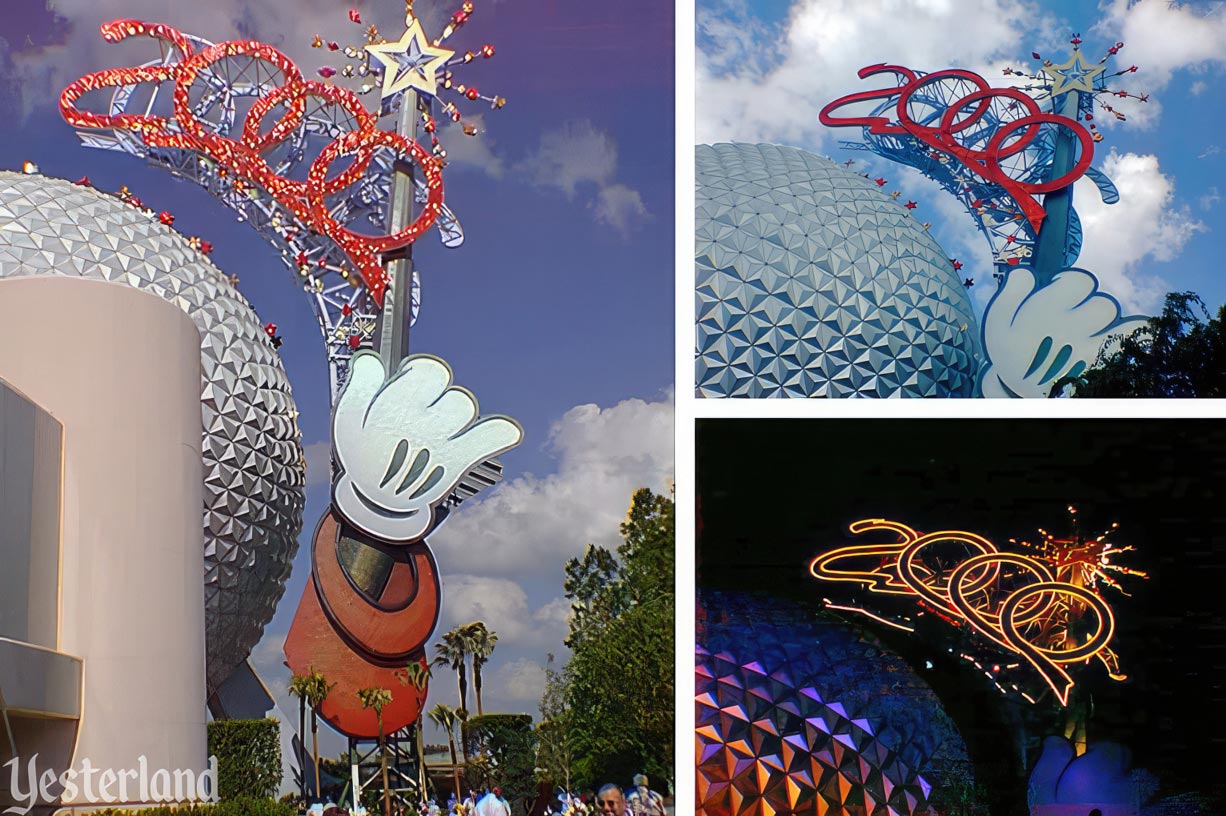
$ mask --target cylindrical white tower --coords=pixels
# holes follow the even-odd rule
[[[191,769],[198,774],[206,768],[204,599],[202,583],[201,344],[196,325],[179,307],[155,294],[75,276],[0,279],[0,371],[5,379],[64,424],[64,451],[59,650],[83,659],[83,706],[74,766],[87,759],[95,769],[138,769],[142,755],[148,769]],[[128,780],[126,802],[142,801],[137,785]],[[108,795],[116,802],[120,785],[111,783]]]

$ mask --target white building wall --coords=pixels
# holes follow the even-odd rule
[[[200,384],[200,342],[195,325],[178,307],[152,294],[99,281],[42,277],[0,279],[0,375],[65,425],[59,650],[84,660],[84,698],[75,761],[118,770],[136,768],[143,754],[150,769],[206,769],[206,745]]]

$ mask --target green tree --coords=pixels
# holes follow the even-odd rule
[[[620,529],[623,541],[615,555],[602,548],[589,545],[582,560],[574,558],[566,564],[565,594],[572,602],[571,630],[566,642],[573,654],[564,672],[569,719],[568,741],[573,753],[573,772],[580,786],[590,786],[609,779],[627,779],[640,770],[655,778],[673,778],[674,698],[674,503],[670,498],[642,488],[634,493],[628,515]]]
[[[467,711],[467,658],[473,651],[473,643],[469,623],[454,628],[442,636],[442,641],[435,644],[436,656],[432,665],[445,665],[457,672],[460,707],[457,712],[461,728],[461,743],[465,761],[468,761],[466,733]]]
[[[566,698],[567,689],[564,674],[554,666],[555,656],[549,653],[545,670],[545,687],[540,703],[541,718],[537,725],[537,764],[539,780],[551,787],[561,784],[566,791],[571,790],[571,774],[572,756],[570,732],[571,713]]]
[[[300,710],[298,761],[300,777],[300,794],[305,801],[306,795],[305,742],[305,717],[307,696],[310,674],[302,675],[292,675],[288,690],[290,694],[298,698]]]
[[[1226,394],[1226,306],[1219,308],[1217,316],[1211,318],[1201,298],[1192,292],[1174,292],[1167,295],[1162,313],[1131,333],[1106,343],[1093,366],[1074,381],[1062,380],[1052,390],[1057,395],[1070,383],[1074,386],[1073,397],[1220,397]]]
[[[455,794],[457,801],[462,801],[460,774],[454,731],[456,720],[456,710],[442,703],[437,703],[428,713],[429,718],[438,726],[446,731],[448,737]]]
[[[476,697],[478,716],[484,715],[482,700],[482,668],[488,661],[498,642],[498,637],[496,633],[489,630],[484,622],[476,621],[466,626],[468,644],[471,650],[473,685]]]
[[[431,669],[424,661],[412,660],[407,664],[404,674],[399,676],[402,684],[411,686],[419,692],[423,691],[427,687],[431,674]],[[426,798],[428,777],[426,772],[422,722],[420,716],[415,726],[419,792],[423,802]],[[424,701],[424,696],[420,698]]]
[[[336,683],[328,683],[324,675],[311,668],[307,676],[304,691],[307,705],[311,710],[312,748],[316,794],[319,795],[321,789],[318,744],[318,711]]]
[[[469,724],[468,738],[470,742],[469,753],[473,758],[468,767],[469,777],[476,782],[476,787],[502,787],[505,798],[512,804],[514,810],[527,816],[531,811],[537,793],[535,772],[536,738],[531,716],[524,714],[490,714],[473,718]]]
[[[383,787],[384,816],[390,816],[391,812],[389,779],[383,729],[382,712],[383,708],[393,700],[392,692],[386,688],[370,687],[358,690],[357,695],[364,709],[374,709],[377,718],[378,730],[378,741]]]
[[[467,624],[454,628],[443,635],[441,641],[435,644],[436,656],[433,661],[433,665],[446,665],[457,673],[460,708],[467,709],[467,659],[472,650],[471,636]]]

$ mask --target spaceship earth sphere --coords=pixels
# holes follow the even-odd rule
[[[696,147],[696,394],[706,397],[972,397],[980,357],[977,324],[967,292],[947,256],[910,211],[880,190],[878,184],[831,160],[792,147],[734,143]]]

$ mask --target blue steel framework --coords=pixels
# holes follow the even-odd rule
[[[1029,81],[1017,89],[990,88],[984,79],[966,71],[943,71],[927,74],[897,66],[877,65],[860,70],[861,77],[891,72],[899,79],[896,89],[846,96],[825,106],[818,117],[830,127],[864,123],[861,142],[842,141],[843,148],[868,151],[919,170],[960,201],[992,248],[997,275],[1002,278],[1016,265],[1031,267],[1041,282],[1050,281],[1060,269],[1073,265],[1080,253],[1083,238],[1080,221],[1071,205],[1076,165],[1085,162],[1084,173],[1098,188],[1106,204],[1117,203],[1120,195],[1106,175],[1092,166],[1092,144],[1103,138],[1093,122],[1096,102],[1105,111],[1123,120],[1124,116],[1102,100],[1103,96],[1124,97],[1147,101],[1147,96],[1109,89],[1106,80],[1137,71],[1136,65],[1108,75],[1104,64],[1124,46],[1119,42],[1094,66],[1085,62],[1079,37],[1072,38],[1072,57],[1060,66],[1047,59],[1032,73],[1006,67],[1005,74]],[[1042,204],[1045,215],[1037,229],[1023,214],[1016,192],[1005,188],[1002,179],[1035,186],[1057,180],[1069,182],[1045,195]],[[868,115],[851,118],[830,116],[839,107],[881,98]],[[1047,108],[1047,116],[1036,116],[1017,91],[1022,91]],[[952,149],[956,144],[975,159],[962,162]],[[916,136],[923,131],[935,133],[938,145]],[[1087,155],[1076,155],[1079,137]],[[892,120],[902,124],[881,126]]]
[[[1109,179],[1092,165],[1095,144],[1103,138],[1094,120],[1096,108],[1121,120],[1126,117],[1105,101],[1108,96],[1147,101],[1147,96],[1107,87],[1107,80],[1136,72],[1136,65],[1108,74],[1106,64],[1124,45],[1117,42],[1098,63],[1088,63],[1080,49],[1081,39],[1074,35],[1070,59],[1058,65],[1033,53],[1040,65],[1033,73],[1005,67],[1004,75],[1026,80],[1020,87],[995,88],[970,71],[952,69],[926,74],[901,66],[875,65],[860,70],[861,78],[892,73],[894,85],[848,95],[825,106],[818,117],[825,126],[862,126],[863,142],[845,144],[918,169],[961,201],[992,248],[997,289],[982,318],[982,344],[985,356],[976,392],[984,396],[1046,396],[1085,372],[1111,337],[1139,328],[1144,318],[1124,318],[1119,302],[1100,289],[1093,273],[1073,267],[1082,249],[1082,225],[1072,205],[1073,183],[1083,175],[1092,181],[1107,204],[1118,202],[1119,193]],[[834,115],[850,105],[861,111],[871,102],[867,115]]]
[[[196,184],[237,213],[238,220],[251,226],[277,250],[282,261],[311,299],[327,349],[333,402],[345,382],[352,353],[373,343],[380,309],[340,248],[328,237],[305,228],[276,198],[255,184],[237,192],[225,168],[193,151],[149,146],[144,140],[118,127],[103,131],[82,129],[77,132],[84,146],[125,152],[142,158]],[[206,89],[191,105],[196,118],[211,123],[217,134],[237,140],[244,122],[236,113],[241,100],[265,97],[281,83],[280,73],[273,65],[256,58],[236,57],[217,61],[197,79]],[[340,106],[311,98],[301,122],[287,141],[273,149],[266,158],[277,176],[302,178],[322,145],[357,126],[351,115]],[[377,151],[362,178],[330,203],[332,215],[340,224],[351,229],[380,231],[387,224],[396,164],[386,152]],[[108,114],[149,113],[165,107],[174,85],[165,88],[148,82],[117,87],[109,100]],[[452,249],[464,243],[464,233],[454,213],[444,205],[435,225],[444,245]],[[140,67],[167,66],[182,61],[183,55],[166,40],[157,40],[162,56]],[[420,279],[415,269],[412,278],[412,317],[415,321],[420,305]],[[197,54],[213,43],[185,33]],[[426,184],[417,178],[414,198],[419,205],[426,200]],[[370,71],[377,79],[379,69]]]

